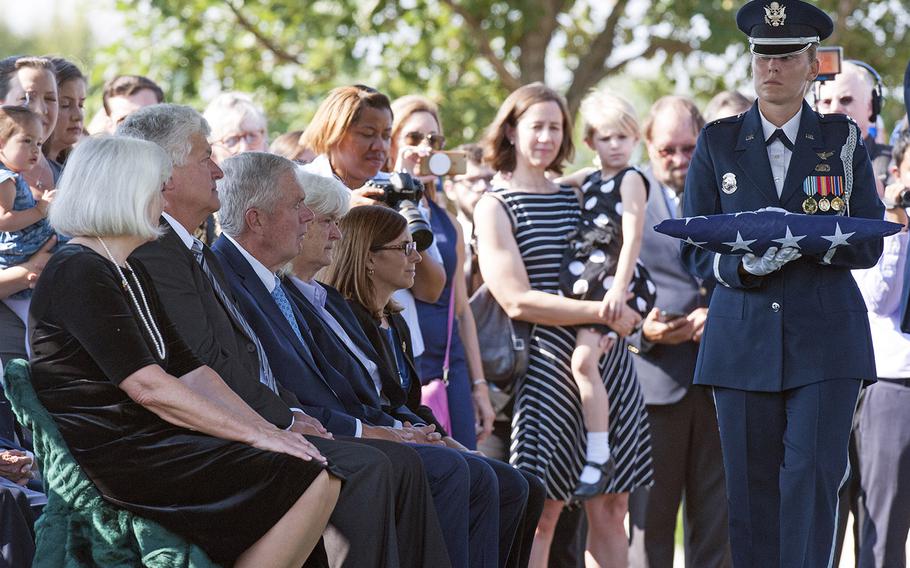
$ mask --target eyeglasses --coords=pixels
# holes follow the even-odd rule
[[[661,158],[668,158],[678,153],[679,154],[685,157],[691,157],[695,149],[695,145],[686,145],[678,147],[672,146],[655,149]]]
[[[404,138],[407,144],[411,146],[419,146],[425,139],[429,147],[435,151],[439,151],[444,147],[445,141],[445,136],[438,134],[425,134],[416,130],[405,134]]]
[[[409,256],[416,252],[417,248],[417,243],[413,241],[407,241],[409,242],[402,243],[398,245],[387,245],[383,246],[371,247],[370,251],[391,250],[398,250],[403,252],[405,256]]]
[[[479,175],[475,176],[453,176],[453,182],[461,184],[476,193],[483,193],[490,189],[492,183],[493,175]]]
[[[262,129],[257,131],[249,131],[227,137],[216,142],[230,149],[235,148],[241,141],[245,141],[247,145],[255,145],[260,143],[264,139],[265,133]]]

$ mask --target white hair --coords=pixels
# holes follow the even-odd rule
[[[216,183],[221,204],[219,215],[222,231],[235,239],[245,231],[245,213],[252,208],[261,209],[269,213],[273,212],[275,207],[281,196],[279,178],[287,173],[296,176],[297,165],[284,157],[264,152],[245,152],[229,158],[220,165],[225,176]]]
[[[48,216],[50,224],[59,232],[73,236],[136,236],[151,240],[159,236],[157,215],[160,211],[163,185],[171,175],[172,165],[168,156],[158,145],[151,142],[124,137],[104,135],[83,139],[69,157]]]
[[[295,173],[298,182],[305,191],[305,205],[317,215],[341,218],[347,213],[350,207],[350,191],[343,183],[332,177],[326,177],[306,172],[302,168],[297,167]]]
[[[225,92],[215,97],[206,108],[203,115],[212,128],[211,136],[213,140],[219,140],[240,126],[246,119],[250,118],[260,126],[262,130],[266,130],[267,122],[264,112],[255,104],[249,95],[239,92]]]
[[[128,115],[115,131],[118,136],[126,136],[153,142],[165,150],[176,167],[185,165],[192,150],[191,137],[197,133],[206,139],[209,135],[210,129],[208,123],[197,111],[187,106],[171,104],[157,104],[144,107]]]

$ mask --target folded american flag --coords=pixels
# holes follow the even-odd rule
[[[881,220],[831,215],[809,215],[786,212],[780,209],[764,210],[666,220],[655,226],[654,230],[707,250],[723,254],[739,254],[752,253],[760,257],[770,247],[793,247],[799,249],[803,255],[825,253],[835,248],[853,245],[900,232],[902,225]]]

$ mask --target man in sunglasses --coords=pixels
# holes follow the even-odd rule
[[[651,167],[646,173],[651,182],[640,256],[657,286],[657,306],[646,316],[641,329],[632,339],[638,353],[636,368],[647,408],[652,439],[654,484],[650,489],[636,491],[630,500],[630,512],[633,529],[629,565],[636,567],[673,565],[677,512],[684,499],[684,524],[686,563],[693,566],[718,568],[730,566],[722,456],[713,401],[709,389],[692,385],[699,342],[707,312],[707,293],[713,282],[703,283],[690,275],[682,263],[678,241],[656,233],[652,227],[666,219],[680,216],[683,190],[698,134],[704,122],[694,103],[685,97],[667,96],[655,101],[644,124],[643,131]]]

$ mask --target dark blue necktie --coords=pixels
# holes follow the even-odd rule
[[[765,145],[769,145],[778,139],[782,142],[785,147],[792,152],[794,148],[793,144],[786,135],[783,130],[778,128],[774,132],[768,139]]]

